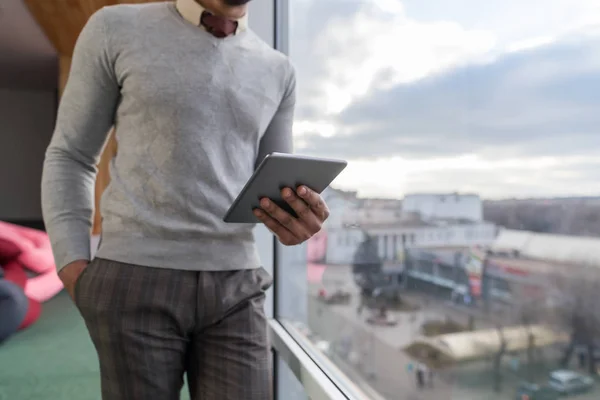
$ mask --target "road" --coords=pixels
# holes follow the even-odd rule
[[[357,373],[387,400],[449,400],[453,399],[470,400],[499,400],[514,399],[515,388],[521,378],[518,374],[503,372],[503,389],[501,393],[493,393],[491,382],[491,365],[490,361],[447,372],[440,372],[435,381],[434,387],[421,390],[416,389],[414,373],[408,372],[408,366],[413,361],[400,350],[416,337],[423,322],[432,319],[442,319],[448,317],[462,323],[467,323],[468,316],[456,307],[450,307],[444,302],[417,295],[410,296],[410,302],[419,305],[418,310],[411,312],[392,312],[399,322],[395,327],[377,327],[367,324],[362,317],[357,314],[358,292],[349,267],[330,266],[325,269],[320,284],[312,284],[309,300],[309,325],[312,331],[336,347],[332,359],[342,364],[343,368],[351,368],[353,373]],[[323,287],[328,288],[343,287],[351,291],[352,299],[348,305],[327,305],[317,299],[318,290]],[[570,398],[580,400],[598,400],[598,392]],[[489,322],[476,320],[476,329],[490,327]],[[352,350],[339,352],[339,348]],[[511,369],[506,365],[506,370]]]

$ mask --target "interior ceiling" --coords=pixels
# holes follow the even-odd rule
[[[26,7],[22,0],[0,0],[0,88],[9,89],[26,89],[53,90],[57,88],[57,76],[58,72],[57,53]]]

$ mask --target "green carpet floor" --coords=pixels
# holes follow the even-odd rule
[[[62,293],[43,305],[42,316],[35,324],[25,331],[17,333],[0,346],[0,400],[100,400],[99,369],[95,351],[78,311],[66,293]],[[188,399],[187,390],[183,390],[182,399]]]

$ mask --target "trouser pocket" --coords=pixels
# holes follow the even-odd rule
[[[90,274],[93,267],[97,259],[90,261],[84,270],[79,274],[75,283],[74,288],[73,296],[75,305],[80,309],[80,300],[82,288],[83,283],[85,278]]]

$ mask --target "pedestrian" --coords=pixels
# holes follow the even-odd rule
[[[578,359],[579,367],[580,369],[584,369],[586,366],[586,356],[585,351],[581,350],[578,350]]]
[[[429,368],[427,368],[428,374],[427,379],[429,387],[432,388],[434,387],[434,373],[433,369]]]
[[[192,400],[263,400],[271,398],[271,353],[264,307],[265,293],[273,281],[259,261],[251,224],[227,224],[221,219],[263,158],[273,152],[292,152],[292,129],[295,100],[295,74],[289,59],[265,43],[247,25],[248,0],[178,0],[169,2],[107,6],[94,14],[81,31],[74,50],[68,81],[62,95],[53,137],[46,153],[42,182],[42,208],[60,279],[82,315],[99,358],[103,400],[152,400],[177,399],[186,374]],[[319,194],[302,186],[282,189],[282,196],[299,217],[294,217],[265,197],[254,214],[285,245],[299,245],[317,233],[330,212]],[[95,260],[91,261],[90,236],[94,206],[94,186],[97,163],[112,126],[119,147],[111,165],[111,180],[101,200],[102,238]]]
[[[365,306],[365,296],[362,294],[360,294],[359,297],[359,303],[357,309],[357,315],[360,316],[362,315],[362,312]]]
[[[423,365],[419,364],[416,369],[416,376],[417,388],[421,390],[425,387],[425,375]]]

